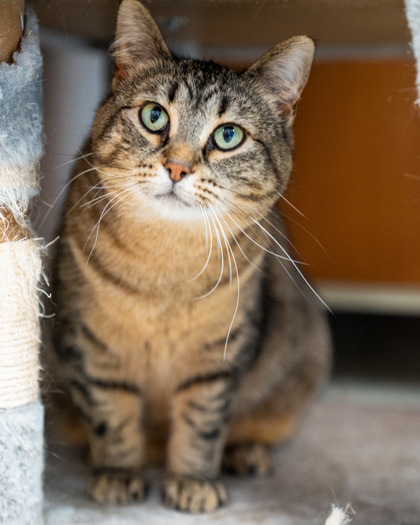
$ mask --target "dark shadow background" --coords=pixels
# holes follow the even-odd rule
[[[330,322],[335,350],[333,370],[333,378],[340,379],[351,379],[399,383],[404,383],[420,387],[420,318],[416,316],[402,316],[378,315],[355,313],[338,313],[330,316]]]

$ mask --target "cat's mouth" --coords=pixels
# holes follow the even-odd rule
[[[185,206],[191,208],[191,204],[186,201],[178,195],[171,189],[172,190],[166,193],[158,194],[156,196],[157,199],[172,203],[172,204]]]

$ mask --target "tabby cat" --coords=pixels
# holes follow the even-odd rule
[[[314,49],[312,40],[299,36],[274,47],[249,69],[240,72],[212,63],[172,56],[147,10],[137,0],[123,0],[119,9],[114,49],[116,64],[110,92],[99,107],[84,155],[79,161],[68,196],[57,265],[55,352],[59,370],[87,429],[92,469],[87,492],[101,503],[122,503],[145,496],[144,468],[149,447],[165,444],[165,470],[162,492],[165,505],[189,512],[208,512],[226,503],[226,492],[218,478],[222,467],[235,473],[265,475],[272,470],[271,446],[290,437],[309,399],[324,380],[329,366],[329,339],[325,318],[316,296],[283,246],[287,241],[275,205],[288,182],[292,166],[294,110],[309,73]]]

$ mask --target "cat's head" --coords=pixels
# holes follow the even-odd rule
[[[291,130],[296,104],[306,83],[313,57],[314,47],[312,40],[306,37],[296,37],[276,46],[247,70],[240,72],[212,63],[174,57],[168,49],[155,23],[145,8],[136,0],[123,0],[119,9],[114,50],[116,62],[111,91],[97,112],[92,135],[92,142],[99,174],[106,181],[107,187],[118,188],[128,208],[135,213],[160,217],[166,220],[191,222],[203,219],[203,213],[236,217],[242,223],[251,217],[266,213],[284,189],[291,172],[293,140]]]

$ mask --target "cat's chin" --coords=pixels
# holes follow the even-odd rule
[[[153,198],[153,209],[160,217],[162,219],[173,222],[187,222],[190,224],[193,222],[203,221],[203,214],[202,210],[194,205],[189,203],[181,197],[171,192],[158,195]]]
[[[193,206],[184,199],[177,194],[171,191],[171,192],[159,194],[155,196],[156,199],[162,201],[168,205],[174,206],[182,209],[187,208],[192,208]]]

